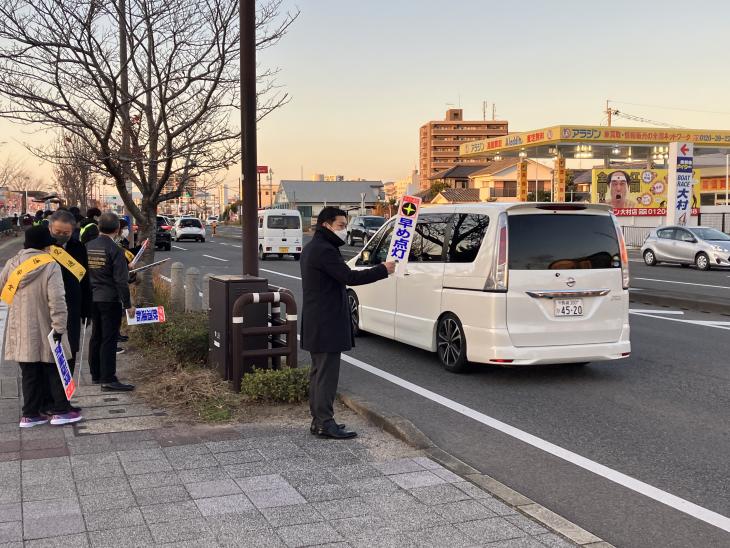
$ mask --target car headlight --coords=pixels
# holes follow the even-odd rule
[[[721,251],[725,251],[725,249],[721,246],[712,244],[714,245],[711,246],[713,250],[723,252]]]

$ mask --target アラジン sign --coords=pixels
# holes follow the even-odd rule
[[[56,342],[53,338],[54,331],[52,329],[48,336],[49,341],[57,368],[64,390],[67,400],[71,400],[76,388],[75,382],[71,373],[61,342]]]
[[[166,321],[164,307],[162,306],[158,306],[156,307],[147,307],[137,308],[133,317],[127,314],[127,321],[129,326],[136,325],[154,323],[163,323]]]
[[[415,233],[421,202],[421,198],[412,196],[404,196],[401,201],[399,208],[399,212],[396,218],[387,259],[397,263],[395,275],[401,277],[405,275],[408,260]]]

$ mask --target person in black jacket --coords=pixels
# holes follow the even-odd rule
[[[82,324],[87,325],[91,318],[92,296],[88,270],[88,259],[86,247],[79,241],[72,236],[77,222],[74,216],[70,211],[58,210],[49,218],[51,234],[62,248],[80,265],[87,271],[80,281],[67,267],[62,269],[68,315],[68,327],[67,331],[71,353],[68,362],[72,375],[75,367],[75,357],[80,348],[81,328]]]
[[[129,313],[135,314],[132,306],[128,282],[129,273],[123,250],[113,241],[119,230],[119,219],[115,213],[105,212],[99,219],[100,236],[87,244],[89,272],[93,295],[92,316],[92,333],[89,352],[89,365],[93,383],[101,384],[102,391],[129,391],[134,389],[133,385],[119,382],[116,376],[116,364],[117,340],[122,318],[122,310],[126,309]]]
[[[348,430],[335,422],[333,406],[338,384],[341,352],[349,350],[354,346],[354,340],[346,290],[346,286],[369,284],[386,278],[395,271],[395,262],[388,262],[363,270],[351,270],[346,264],[338,248],[344,244],[346,238],[347,216],[340,208],[325,207],[318,216],[316,230],[311,242],[304,247],[301,256],[303,299],[301,319],[301,347],[310,352],[312,361],[310,373],[309,401],[312,418],[311,432],[320,436],[338,439],[355,437],[356,433]]]
[[[90,208],[87,212],[87,217],[80,222],[80,241],[85,245],[97,238],[99,235],[98,223],[102,212],[97,208]]]

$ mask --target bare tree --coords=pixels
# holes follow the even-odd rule
[[[125,205],[139,223],[142,235],[154,243],[157,206],[163,201],[178,198],[191,180],[202,179],[238,161],[240,131],[233,116],[239,104],[239,51],[238,0],[3,0],[0,4],[0,95],[6,99],[0,106],[0,116],[19,122],[55,127],[85,144],[95,155],[95,165],[113,180]],[[295,11],[284,12],[281,0],[264,0],[257,9],[257,46],[261,49],[277,44],[300,13]],[[277,70],[261,69],[258,76],[258,119],[290,100],[276,83]],[[53,149],[34,149],[36,153],[57,163],[62,160]],[[139,208],[133,200],[127,184],[134,184],[142,195]]]
[[[25,178],[30,179],[28,173],[23,166],[21,162],[14,160],[9,156],[0,161],[0,187],[6,187],[12,190],[19,190],[19,187],[23,185]]]
[[[83,212],[87,210],[91,192],[99,177],[95,172],[96,158],[95,154],[82,139],[72,134],[65,135],[61,134],[58,139],[53,150],[53,156],[56,163],[54,170],[54,184],[68,205],[79,206]]]

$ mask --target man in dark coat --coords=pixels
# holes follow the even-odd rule
[[[75,357],[79,350],[80,346],[81,325],[90,321],[92,304],[92,294],[88,270],[88,259],[86,247],[79,241],[72,236],[77,222],[74,216],[70,211],[58,210],[49,218],[51,234],[62,248],[80,265],[87,271],[80,281],[68,268],[62,268],[62,271],[68,315],[68,325],[67,332],[72,354],[68,359],[70,369],[73,375],[75,364]]]
[[[309,351],[312,358],[309,393],[310,409],[313,419],[310,431],[318,436],[339,439],[355,437],[355,432],[345,430],[344,426],[335,423],[333,406],[337,390],[341,352],[350,350],[354,344],[346,287],[371,283],[387,278],[395,269],[395,262],[388,262],[363,270],[352,270],[347,266],[338,249],[346,241],[347,214],[339,208],[325,207],[318,216],[316,230],[311,242],[304,247],[301,257],[303,300],[301,320],[301,336],[302,348]]]
[[[80,222],[80,241],[85,245],[99,236],[98,222],[102,212],[97,208],[90,208],[87,212],[87,217]]]

